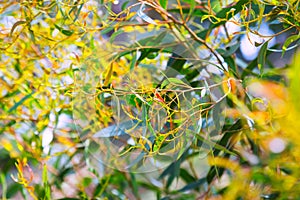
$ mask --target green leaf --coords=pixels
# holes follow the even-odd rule
[[[53,25],[62,33],[67,36],[71,36],[74,32],[73,30],[68,30],[64,29],[56,24]]]
[[[168,1],[169,0],[159,0],[159,2],[162,7],[162,8],[167,9]]]
[[[213,181],[216,176],[219,177],[224,173],[224,168],[221,168],[216,166],[212,166],[207,174],[206,179],[206,180],[209,184]]]
[[[235,61],[232,56],[228,56],[230,57],[224,57],[224,60],[227,64],[230,71],[234,73],[233,74],[237,76],[238,74],[237,67]]]
[[[175,162],[173,166],[172,167],[172,174],[168,177],[166,186],[168,189],[171,185],[174,179],[178,177],[180,173],[180,164],[182,163],[178,162]]]
[[[178,85],[186,85],[186,83],[184,83],[181,79],[175,78],[168,78],[162,82],[161,87],[162,88],[163,88],[171,83]]]
[[[5,199],[6,199],[7,186],[5,174],[3,173],[1,173],[0,176],[0,180],[2,187],[2,198]]]
[[[149,59],[155,59],[158,55],[158,53],[156,52],[151,52],[153,53],[149,53],[146,57]]]
[[[21,76],[23,74],[22,70],[20,66],[20,61],[18,58],[16,61],[16,64],[14,64],[14,68]]]
[[[132,186],[133,192],[136,197],[139,197],[138,188],[139,186],[136,180],[135,174],[131,173],[130,172],[130,176],[131,180],[130,183]]]
[[[158,35],[150,36],[142,39],[138,41],[136,46],[138,47],[143,46],[156,46],[162,42],[166,37],[168,32],[167,31],[163,31]],[[148,47],[147,49],[149,49]]]
[[[296,41],[300,38],[300,37],[299,33],[298,35],[293,35],[287,38],[284,44],[283,43],[282,52],[282,56],[283,56],[287,49],[290,44]]]
[[[101,31],[101,35],[103,35],[107,34],[115,29],[114,28],[113,26],[110,26],[106,28]],[[94,38],[93,36],[92,38]]]
[[[221,116],[220,111],[221,113],[221,103],[217,103],[217,105],[216,103],[212,110],[212,116],[214,124],[216,128],[216,130],[220,130],[221,129],[220,120],[221,122],[220,116],[221,118],[220,114]]]
[[[154,191],[158,193],[159,193],[163,190],[161,188],[156,186],[152,184],[147,182],[143,182],[139,181],[138,183],[140,187],[142,187],[146,189]]]
[[[135,51],[136,52],[132,52],[132,58],[130,66],[130,70],[133,70],[136,65],[137,61],[137,52]]]
[[[240,46],[240,42],[236,42],[235,44],[231,44],[231,45],[226,47],[226,51],[224,52],[223,56],[228,57],[235,53],[239,48]]]
[[[256,74],[252,71],[257,67],[258,59],[254,59],[253,61],[249,63],[247,67],[243,70],[242,77],[240,78],[244,79],[246,76],[251,75],[258,76],[258,74]],[[268,50],[266,55],[268,56],[270,53]]]
[[[124,10],[126,9],[129,2],[129,1],[130,0],[126,1],[122,4],[121,9]]]
[[[43,199],[51,200],[51,190],[50,186],[48,182],[48,176],[47,172],[48,173],[47,167],[45,164],[43,167],[43,172],[42,176],[43,184],[45,192],[45,198]]]
[[[116,31],[110,36],[110,42],[113,43],[116,37],[124,32],[124,30],[120,29]]]
[[[84,187],[88,187],[92,182],[92,179],[88,177],[84,177],[82,181],[82,183]]]
[[[190,5],[190,9],[188,14],[188,18],[190,18],[190,17],[193,13],[195,9],[196,4],[195,0],[191,0],[189,1]]]
[[[264,69],[265,61],[266,63],[266,58],[267,54],[266,54],[268,46],[268,41],[264,43],[259,52],[257,60],[258,68],[260,70],[260,74],[262,74]]]
[[[195,182],[196,180],[196,178],[191,175],[186,169],[181,168],[180,171],[180,177],[187,183]]]
[[[166,187],[169,188],[174,179],[180,175],[180,166],[182,162],[186,159],[188,155],[188,151],[185,151],[178,160],[177,160],[172,163],[163,171],[159,177],[159,179],[161,179],[167,176],[168,176]]]
[[[168,78],[168,81],[171,83],[182,85],[186,85],[181,79],[175,78]]]
[[[156,46],[162,42],[165,37],[167,33],[168,32],[164,31],[159,34],[160,35],[148,37],[141,40],[137,42],[139,47],[141,45],[144,46]],[[146,48],[141,50],[141,54],[138,60],[139,62],[146,58],[153,59],[155,55],[155,54],[152,53],[156,53],[161,50],[158,48]]]
[[[73,21],[74,22],[77,20],[82,8],[83,8],[83,4],[84,6],[83,2],[82,5],[81,3],[77,12]],[[69,12],[69,14],[70,14],[70,13]]]
[[[9,113],[13,112],[15,110],[21,105],[29,98],[35,93],[33,92],[31,92],[31,93],[22,98],[20,101],[15,104],[14,105],[14,106],[9,109],[8,112]]]
[[[220,147],[223,147],[227,149],[230,151],[231,143],[231,138],[240,131],[242,127],[242,123],[241,120],[237,120],[233,125],[225,125],[222,130],[223,133],[225,133],[219,142],[217,142],[214,148],[213,155],[216,156],[220,153],[221,149],[223,150],[224,149]],[[230,155],[230,153],[227,154]]]
[[[8,187],[6,195],[7,199],[12,199],[16,194],[22,190],[22,185],[18,183],[14,183],[12,184]]]
[[[96,132],[93,136],[95,138],[101,138],[105,137],[105,138],[109,137],[118,136],[124,136],[128,135],[125,131],[129,129],[135,129],[141,126],[142,126],[141,122],[136,120],[127,120],[129,121],[121,122],[122,123],[112,125],[102,129],[101,130]]]
[[[185,192],[190,190],[199,188],[199,187],[205,183],[206,183],[206,178],[202,178],[198,180],[188,184],[179,190],[179,192]]]
[[[148,48],[144,48],[146,49],[141,49],[141,54],[138,60],[138,62],[140,62],[146,58],[151,59],[153,59],[153,55],[150,55],[156,52],[160,51],[160,49]]]
[[[168,67],[166,71],[165,72],[166,77],[171,77],[175,76],[177,72],[181,73],[185,63],[186,63],[186,60],[182,58],[182,57],[175,53],[172,53],[172,54],[169,60],[168,59],[167,67]]]
[[[45,164],[43,167],[43,171],[42,178],[44,185],[48,183],[47,167]]]
[[[204,138],[200,135],[199,134],[195,134],[197,139],[198,139],[204,144],[209,145],[210,149],[212,148],[216,149],[220,151],[222,151],[229,154],[236,156],[236,153],[235,153],[231,151],[225,147],[221,145],[211,141]]]

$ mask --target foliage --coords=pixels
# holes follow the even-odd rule
[[[0,76],[0,190],[2,199],[212,199],[299,199],[300,157],[300,145],[298,117],[300,113],[299,94],[300,55],[296,53],[299,42],[300,18],[299,1],[255,0],[207,0],[181,0],[95,1],[91,0],[31,1],[3,1],[0,5],[0,49],[1,53]],[[250,42],[249,51],[253,47],[257,53],[251,62],[242,54],[243,36]],[[167,164],[155,172],[147,156]],[[122,142],[122,137],[132,137],[131,144]],[[273,31],[270,36],[263,33],[263,26]],[[119,150],[111,149],[113,145],[123,147]]]

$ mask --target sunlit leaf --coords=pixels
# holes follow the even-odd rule
[[[162,7],[162,8],[166,9],[168,4],[168,0],[159,0],[160,4]]]
[[[51,190],[48,180],[48,176],[47,172],[48,173],[47,167],[45,164],[43,168],[43,172],[42,176],[45,193],[45,197],[44,198],[48,200],[51,200]]]
[[[161,87],[162,88],[163,88],[169,84],[180,85],[186,85],[183,81],[177,78],[168,78],[162,82]]]
[[[286,51],[290,44],[296,41],[300,38],[300,35],[293,35],[291,36],[285,40],[285,41],[282,48],[282,56],[284,55]]]

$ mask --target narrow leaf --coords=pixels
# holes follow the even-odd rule
[[[10,30],[10,35],[11,37],[14,31],[17,27],[18,26],[26,23],[26,21],[17,21],[12,27],[11,32]]]
[[[268,41],[264,43],[259,52],[258,59],[258,69],[260,70],[260,74],[264,73],[263,72],[263,69],[265,64],[266,58],[266,54],[268,45]]]
[[[50,186],[48,182],[48,173],[46,164],[45,166],[44,164],[42,177],[43,181],[43,184],[45,192],[45,198],[43,199],[51,200],[51,190]]]
[[[111,64],[106,75],[105,80],[103,84],[105,86],[107,86],[109,83],[110,82],[113,71],[113,64]]]
[[[93,135],[94,138],[105,137],[110,137],[123,135],[127,135],[125,131],[130,129],[135,128],[139,126],[141,126],[141,122],[140,124],[137,120],[133,120],[131,121],[127,121],[120,123],[116,125],[112,125],[101,130],[97,132]]]
[[[130,174],[131,181],[129,182],[131,183],[134,195],[137,197],[139,196],[138,189],[139,186],[136,180],[135,174],[131,173]]]
[[[179,190],[179,192],[183,192],[188,191],[193,189],[197,189],[197,188],[205,183],[206,183],[206,178],[202,178],[200,179],[189,184],[188,184]]]
[[[300,38],[300,35],[293,35],[288,38],[286,40],[282,48],[282,56],[283,56],[287,49],[290,44],[296,41]]]
[[[190,9],[188,15],[187,20],[192,16],[196,6],[196,1],[194,0],[190,0],[189,5],[190,3]]]
[[[74,32],[75,31],[69,30],[63,29],[63,28],[55,24],[54,24],[57,29],[62,33],[67,36],[71,36]]]
[[[127,1],[123,3],[121,7],[122,10],[125,10],[126,9],[129,2],[130,1]]]
[[[10,113],[15,110],[21,105],[29,98],[35,93],[33,92],[31,92],[31,93],[22,98],[20,101],[15,104],[14,105],[14,106],[9,109],[8,112],[9,113]]]
[[[185,84],[181,79],[175,78],[168,78],[168,79],[170,82],[171,83],[183,85],[185,85]]]
[[[180,171],[180,177],[187,183],[195,182],[196,180],[196,178],[191,175],[186,169],[181,168]]]
[[[132,58],[130,66],[130,70],[133,70],[136,65],[137,61],[137,51],[132,53]]]
[[[196,134],[196,138],[198,139],[205,144],[211,146],[209,147],[214,147],[212,148],[219,150],[217,151],[222,151],[231,155],[236,156],[236,154],[225,147],[221,145],[206,139],[201,136],[202,135]]]
[[[116,37],[124,32],[124,30],[120,29],[116,31],[110,36],[110,42],[113,43]]]
[[[177,78],[168,78],[162,82],[161,87],[162,88],[163,88],[171,83],[178,85],[186,85],[183,81]]]

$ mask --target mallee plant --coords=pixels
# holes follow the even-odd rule
[[[128,0],[26,1],[4,1],[0,3],[0,87],[0,190],[2,199],[218,199],[300,199],[300,160],[299,114],[300,56],[298,51],[300,22],[299,1],[255,0],[152,0]]]

